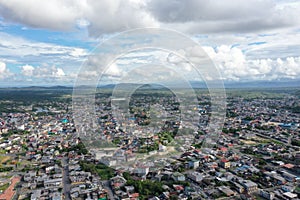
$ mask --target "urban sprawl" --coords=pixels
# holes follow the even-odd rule
[[[104,89],[96,97],[96,112],[98,127],[96,131],[97,139],[88,142],[82,137],[85,133],[75,124],[72,109],[71,92],[63,88],[57,89],[40,89],[33,88],[21,90],[1,90],[0,105],[0,200],[17,199],[44,200],[79,199],[120,199],[124,200],[145,199],[157,200],[180,199],[300,199],[300,90],[293,88],[278,90],[264,89],[232,89],[227,92],[226,120],[217,138],[210,146],[204,145],[203,141],[209,133],[207,128],[211,114],[210,94],[204,90],[197,91],[198,104],[191,110],[198,116],[197,128],[182,125],[180,119],[181,114],[180,105],[175,96],[167,90],[141,89],[131,96],[129,107],[130,118],[120,122],[113,111],[111,91]],[[161,127],[150,126],[153,115],[172,116],[161,121]],[[185,137],[193,135],[191,142],[177,145],[177,141],[185,141]],[[105,141],[106,147],[101,143],[101,149],[96,149],[98,140]],[[140,157],[149,159],[136,159]]]

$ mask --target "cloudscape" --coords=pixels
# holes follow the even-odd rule
[[[215,1],[193,0],[184,1],[172,0],[168,1],[150,0],[122,0],[111,1],[107,0],[99,1],[93,0],[73,1],[65,0],[41,1],[29,0],[25,1],[17,0],[0,0],[0,82],[2,86],[41,85],[72,85],[82,63],[93,49],[100,43],[123,31],[137,28],[154,27],[172,29],[187,35],[200,44],[219,70],[224,80],[228,82],[275,81],[298,81],[300,73],[300,22],[299,18],[300,8],[300,2],[291,0],[259,0],[243,1],[233,0]],[[138,52],[127,56],[116,62],[110,71],[116,75],[122,73],[122,65],[142,62],[145,57],[145,52]],[[166,60],[171,55],[163,55],[152,53]],[[151,62],[151,56],[146,59]]]

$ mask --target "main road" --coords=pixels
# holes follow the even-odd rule
[[[69,177],[69,159],[67,157],[63,157],[62,159],[63,175],[62,181],[63,189],[63,195],[65,200],[71,200],[70,189],[71,191],[71,183]]]

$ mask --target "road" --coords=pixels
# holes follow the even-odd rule
[[[67,200],[71,200],[70,192],[71,188],[71,183],[69,177],[69,164],[68,166],[69,159],[65,157],[63,158],[62,159],[63,175],[62,183],[63,187],[63,191],[64,199]]]
[[[108,180],[104,181],[101,181],[104,189],[106,190],[109,198],[109,200],[113,200],[114,198],[114,197],[111,186],[110,185]]]
[[[285,144],[284,145],[294,148],[298,149],[300,148],[291,144],[292,137],[289,137],[288,139],[288,143],[284,143],[283,141],[279,140],[275,138],[273,138],[267,135],[262,135],[264,134],[256,132],[253,134],[255,134],[260,137],[265,138],[276,141],[282,143],[283,143]]]

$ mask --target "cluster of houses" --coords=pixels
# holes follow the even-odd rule
[[[64,199],[66,194],[72,199],[140,199],[145,197],[138,187],[129,184],[123,172],[128,172],[135,181],[144,181],[148,180],[162,183],[162,191],[158,194],[149,194],[147,199],[214,199],[228,197],[247,199],[258,197],[266,199],[299,199],[300,151],[297,141],[300,141],[300,114],[289,109],[297,104],[298,99],[294,97],[287,97],[283,99],[274,99],[256,98],[251,100],[240,97],[228,98],[227,118],[215,144],[209,148],[201,148],[200,144],[206,133],[204,126],[208,125],[210,109],[207,96],[199,97],[199,101],[205,101],[193,109],[200,117],[199,122],[201,130],[192,132],[196,137],[191,140],[198,145],[182,145],[176,155],[164,156],[172,148],[169,136],[161,136],[156,133],[162,129],[154,126],[147,126],[148,120],[152,121],[149,109],[155,112],[162,117],[169,114],[174,115],[173,119],[167,122],[162,120],[160,125],[165,125],[163,131],[170,132],[180,129],[179,108],[174,97],[152,96],[136,96],[130,104],[129,110],[132,116],[121,123],[119,117],[114,115],[114,111],[110,103],[111,99],[104,97],[97,101],[98,121],[102,139],[114,143],[115,147],[100,153],[95,150],[91,151],[91,155],[84,155],[71,149],[81,142],[76,136],[79,131],[74,124],[70,112],[56,110],[47,104],[47,108],[17,113],[1,113],[0,118],[0,152],[16,161],[5,164],[13,169],[5,173],[17,174],[20,178],[20,187],[15,191],[19,199]],[[96,174],[81,169],[80,161],[95,162],[100,162],[115,169],[115,176],[108,180],[103,180]],[[136,161],[136,156],[143,152],[152,159],[145,161]],[[193,114],[184,116],[194,121]],[[184,135],[178,135],[174,138],[180,140]],[[128,167],[119,163],[132,163]],[[6,176],[0,174],[0,180],[4,180]],[[192,124],[187,124],[188,128],[193,129]],[[150,109],[149,102],[154,104]]]
[[[21,177],[20,187],[15,191],[18,199],[29,199],[36,200],[47,199],[60,200],[65,198],[63,190],[66,184],[70,185],[68,193],[73,199],[92,199],[106,197],[106,190],[103,189],[100,179],[94,176],[89,172],[82,171],[78,163],[79,161],[89,159],[74,151],[69,151],[68,149],[79,144],[79,139],[74,136],[74,125],[71,121],[69,116],[64,114],[50,115],[42,115],[38,116],[27,113],[9,114],[3,113],[0,119],[0,148],[1,152],[12,160],[16,160],[14,164],[10,163],[6,165],[12,167],[12,171],[4,173],[3,176],[7,176],[7,174],[17,174]],[[71,163],[64,164],[62,160],[68,158]],[[65,172],[66,165],[68,168],[68,173]]]
[[[70,160],[68,166],[69,174],[68,178],[69,178],[71,186],[70,191],[70,195],[72,199],[91,199],[89,200],[97,199],[101,199],[101,198],[105,199],[107,195],[106,189],[104,189],[103,185],[99,176],[92,174],[89,172],[82,171],[82,170],[80,166],[79,161],[87,161],[87,162],[91,160],[91,156],[86,156],[88,157],[82,156],[73,156],[69,158]]]

